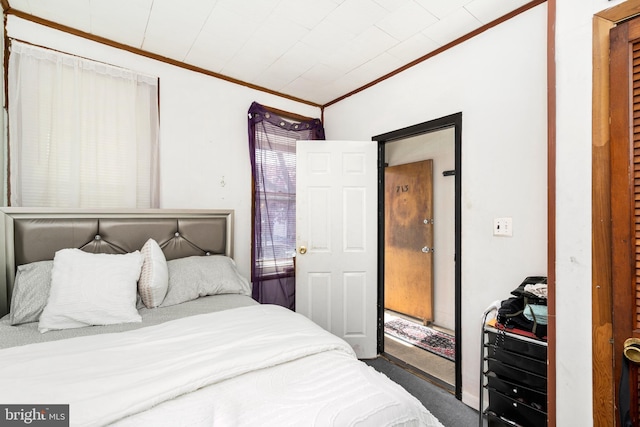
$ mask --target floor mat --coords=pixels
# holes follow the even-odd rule
[[[426,326],[397,317],[390,316],[385,318],[385,323],[384,328],[386,333],[394,337],[452,361],[455,361],[455,337],[453,336]]]

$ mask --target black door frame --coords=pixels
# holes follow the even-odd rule
[[[461,182],[462,170],[461,166],[462,112],[450,115],[372,137],[372,141],[378,141],[378,306],[377,345],[379,354],[384,354],[384,237],[385,233],[384,220],[385,207],[384,202],[384,192],[385,144],[394,141],[449,128],[454,128],[455,174],[455,324],[455,395],[458,400],[462,400],[462,363],[461,304],[461,215]]]

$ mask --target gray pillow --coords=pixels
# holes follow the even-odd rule
[[[193,256],[167,261],[169,277],[169,283],[167,293],[160,307],[165,307],[196,299],[203,296],[221,294],[238,294],[251,295],[251,287],[249,281],[238,273],[235,262],[231,258],[221,255],[211,255],[209,256]]]
[[[16,325],[38,321],[43,310],[47,303],[51,284],[51,273],[53,266],[53,260],[35,262],[19,266],[16,273],[10,308],[9,320],[11,325]]]

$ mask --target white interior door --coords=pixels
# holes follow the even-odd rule
[[[374,358],[377,353],[377,143],[373,141],[356,142],[352,141],[297,141],[296,225],[297,245],[296,268],[296,311],[306,316],[327,330],[344,339],[352,346],[359,358]]]

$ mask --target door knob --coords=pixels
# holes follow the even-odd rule
[[[631,361],[636,363],[640,363],[640,339],[636,338],[630,338],[624,341],[624,345],[623,352],[626,358]]]
[[[307,252],[307,248],[304,246],[300,246],[299,251],[300,254],[305,254]]]

